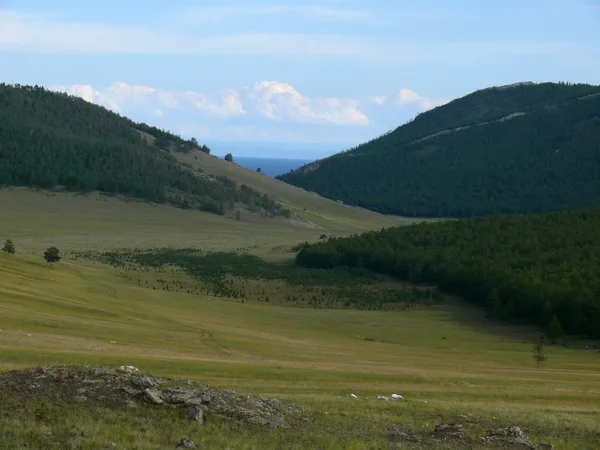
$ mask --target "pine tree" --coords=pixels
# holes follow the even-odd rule
[[[555,314],[551,320],[549,324],[548,330],[548,334],[553,344],[555,344],[557,339],[563,336],[564,334],[562,327],[558,318]]]

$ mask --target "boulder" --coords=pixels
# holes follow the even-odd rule
[[[188,418],[189,419],[193,421],[198,422],[202,425],[204,423],[204,419],[203,414],[204,413],[203,409],[197,406],[193,406],[186,408],[186,414]]]
[[[152,403],[159,404],[163,404],[164,402],[161,396],[161,392],[159,391],[160,390],[147,388],[144,392],[146,396],[146,400]]]

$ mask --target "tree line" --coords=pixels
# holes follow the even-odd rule
[[[497,214],[534,213],[584,208],[600,204],[600,185],[597,181],[600,165],[600,86],[547,83],[479,91],[423,114],[392,132],[350,151],[335,155],[315,163],[316,169],[301,168],[279,177],[283,181],[337,200],[383,213],[415,217],[449,217],[456,218]]]
[[[367,269],[416,283],[434,284],[447,293],[459,295],[471,302],[486,308],[493,317],[503,320],[519,320],[545,327],[554,338],[563,332],[600,337],[600,224],[600,209],[586,209],[577,211],[550,213],[535,215],[498,215],[490,217],[453,220],[384,229],[346,238],[332,238],[325,242],[305,245],[296,256],[296,263],[301,266],[315,268],[334,268],[342,266]]]
[[[238,203],[270,215],[290,215],[278,203],[249,187],[238,186],[235,182],[224,177],[217,178],[178,163],[170,151],[211,151],[193,139],[186,141],[170,133],[145,124],[135,123],[102,107],[87,102],[80,98],[50,91],[38,86],[0,85],[0,186],[28,186],[46,189],[60,188],[78,192],[100,191],[108,194],[129,196],[159,203],[169,202],[185,208],[197,208],[223,215]]]

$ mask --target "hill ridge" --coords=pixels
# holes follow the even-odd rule
[[[87,192],[98,191],[112,195],[122,195],[159,203],[168,203],[184,208],[195,208],[222,215],[240,208],[271,217],[280,216],[290,218],[290,212],[267,195],[226,177],[212,176],[198,168],[185,167],[174,157],[174,153],[210,152],[208,146],[199,144],[194,138],[187,141],[172,133],[143,123],[137,123],[105,108],[68,94],[51,91],[39,86],[10,85],[2,83],[0,87],[0,159],[3,163],[0,169],[0,185],[33,187],[45,189],[63,189],[74,192]]]
[[[279,177],[284,181],[351,205],[361,206],[383,213],[410,216],[443,217],[459,217],[500,213],[551,211],[600,205],[600,191],[594,183],[594,172],[600,170],[600,125],[600,86],[544,83],[514,85],[509,89],[489,88],[478,91],[421,114],[411,121],[373,140],[332,156],[315,161]],[[548,157],[550,150],[566,150],[558,157]]]

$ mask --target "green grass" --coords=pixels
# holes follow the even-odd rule
[[[63,448],[77,448],[77,440],[68,433],[73,428],[84,430],[89,448],[104,448],[116,439],[120,448],[173,448],[175,439],[190,437],[207,448],[390,448],[386,430],[393,422],[409,425],[422,434],[437,423],[457,421],[476,433],[492,427],[519,425],[537,442],[551,442],[561,449],[593,449],[600,439],[600,352],[555,346],[548,347],[548,361],[537,371],[530,354],[534,330],[487,321],[483,314],[454,301],[444,306],[403,311],[366,311],[304,308],[220,299],[211,296],[150,289],[129,282],[127,277],[148,276],[148,272],[128,272],[125,277],[117,268],[67,259],[51,267],[40,256],[45,247],[53,244],[68,252],[134,247],[142,248],[170,246],[225,250],[251,246],[254,253],[278,262],[291,256],[286,251],[301,240],[316,240],[323,231],[274,221],[240,222],[203,213],[93,196],[55,195],[22,190],[0,191],[0,239],[12,238],[17,246],[17,256],[0,255],[0,371],[47,364],[137,365],[142,371],[193,379],[220,387],[297,402],[309,409],[312,419],[305,428],[284,432],[257,429],[232,422],[211,422],[199,431],[174,413],[150,407],[134,411],[84,411],[68,405],[42,405],[34,401],[9,414],[0,414],[0,448],[17,448],[12,437],[32,443],[33,448],[52,448],[39,434],[50,430]],[[388,225],[395,219],[349,214],[330,225],[341,235]],[[407,397],[404,402],[378,402],[372,397],[397,392]],[[32,419],[37,408],[52,408],[45,421]],[[344,396],[354,392],[359,398],[353,401]],[[459,417],[471,413],[473,421]]]
[[[342,427],[365,419],[375,427],[396,421],[426,427],[461,414],[471,414],[480,421],[501,425],[519,424],[535,437],[549,439],[561,448],[583,448],[598,437],[600,366],[598,353],[557,347],[549,348],[549,360],[542,369],[536,370],[530,356],[531,332],[518,328],[500,331],[491,324],[489,333],[469,325],[472,317],[465,317],[466,322],[456,321],[456,306],[400,312],[370,312],[347,310],[319,310],[235,303],[207,297],[147,289],[127,284],[116,270],[101,266],[88,266],[66,261],[51,268],[38,258],[0,256],[0,312],[2,323],[0,368],[6,369],[54,363],[133,364],[148,372],[198,380],[222,387],[299,402],[330,424],[333,413]],[[408,401],[390,404],[373,401],[373,396],[395,392],[405,395]],[[317,426],[310,438],[327,445]],[[235,425],[220,425],[239,438]],[[352,402],[343,396],[352,392],[360,397]],[[371,448],[357,436],[357,448]],[[89,427],[99,419],[89,416]],[[265,439],[275,439],[275,434],[267,434]]]
[[[261,254],[278,258],[282,248],[289,248],[305,240],[316,241],[321,234],[345,235],[402,223],[403,219],[387,217],[350,208],[341,210],[338,215],[340,222],[330,223],[331,228],[315,228],[279,219],[267,219],[255,217],[239,221],[205,212],[184,210],[165,205],[156,205],[133,200],[127,201],[95,194],[81,195],[70,193],[53,193],[17,188],[10,190],[0,188],[0,204],[2,211],[0,218],[0,239],[12,238],[20,251],[37,252],[55,244],[63,250],[96,250],[127,247],[183,246],[211,250],[228,250],[244,247],[258,247]],[[316,204],[331,202],[321,198]]]

